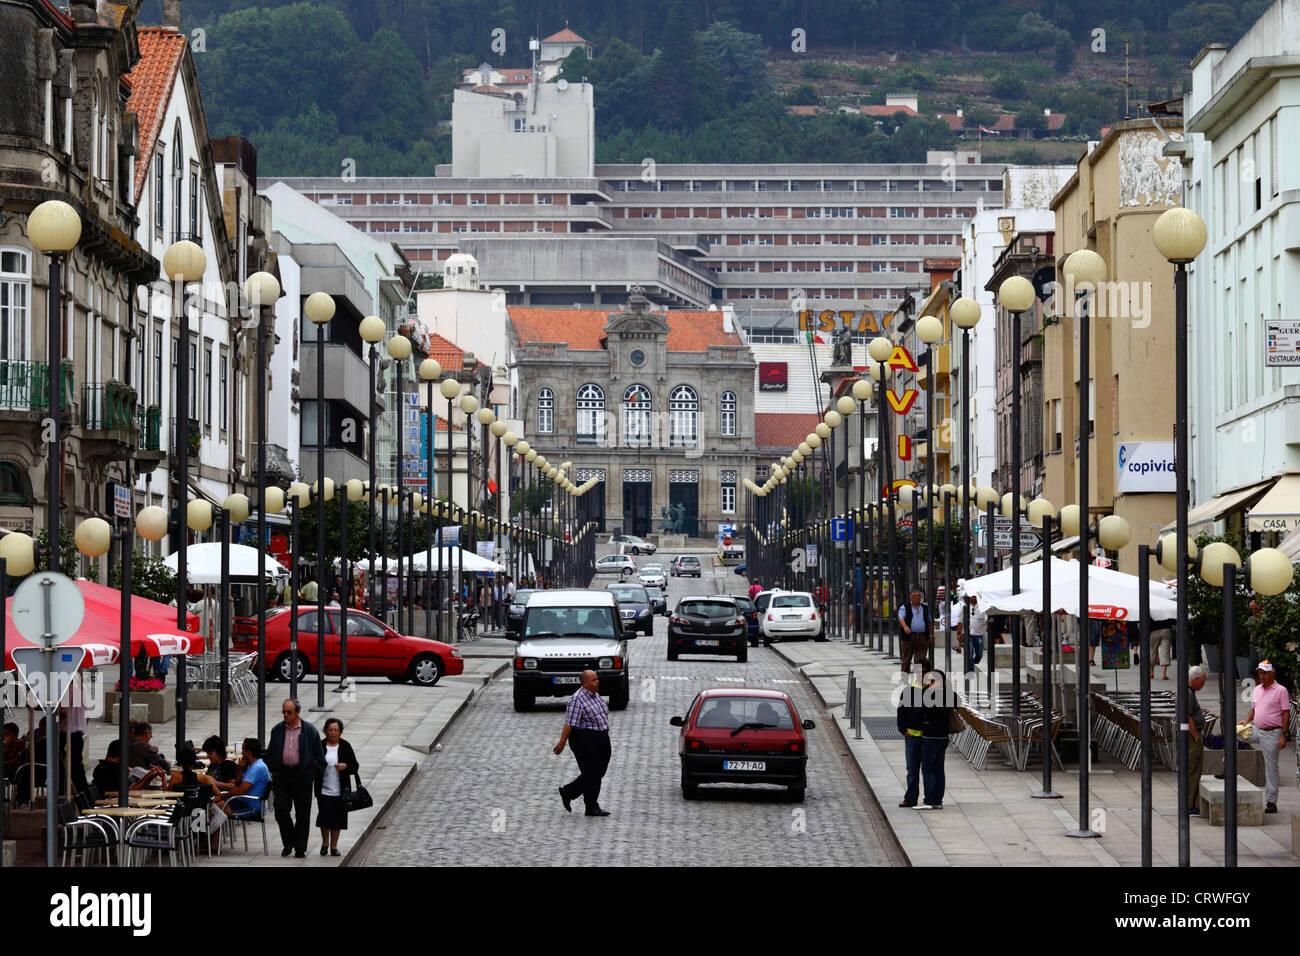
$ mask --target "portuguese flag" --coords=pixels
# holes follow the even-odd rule
[[[809,330],[805,332],[806,340],[807,344],[826,344],[825,340],[818,334],[813,331]]]

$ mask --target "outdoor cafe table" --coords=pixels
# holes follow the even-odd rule
[[[133,817],[156,816],[161,815],[160,809],[156,808],[128,807],[128,808],[115,807],[87,809],[81,811],[81,815],[96,817],[108,816],[119,817]]]

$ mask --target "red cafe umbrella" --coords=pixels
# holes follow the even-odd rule
[[[83,595],[87,613],[79,630],[64,646],[78,645],[89,649],[81,667],[100,666],[117,662],[120,645],[120,592],[92,582],[78,580],[77,584]],[[131,603],[131,626],[130,651],[133,658],[143,648],[150,657],[199,652],[201,636],[178,631],[175,626],[175,609],[133,595]],[[7,668],[14,668],[11,651],[14,647],[33,646],[16,629],[12,615],[12,597],[5,601],[6,633],[5,664]],[[190,627],[198,628],[198,615],[187,614]]]

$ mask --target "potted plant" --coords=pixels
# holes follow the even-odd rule
[[[133,712],[137,707],[144,706],[146,713],[146,719],[152,723],[160,723],[175,719],[175,699],[173,694],[169,693],[163,681],[155,677],[143,678],[132,677],[130,681],[130,699]],[[120,682],[114,684],[114,690],[105,694],[105,706],[111,715],[120,698]]]

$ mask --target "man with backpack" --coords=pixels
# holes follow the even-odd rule
[[[910,601],[899,610],[899,622],[903,633],[900,640],[901,671],[908,674],[914,658],[924,666],[928,666],[930,650],[933,645],[933,620],[929,609],[921,600],[921,591],[919,587],[912,587],[910,594]]]

